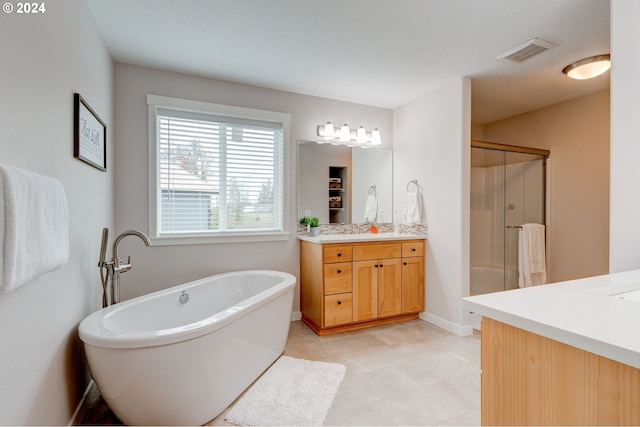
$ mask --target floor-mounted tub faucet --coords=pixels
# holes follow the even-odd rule
[[[98,264],[101,269],[101,275],[103,287],[103,307],[105,307],[120,302],[120,295],[119,291],[120,285],[120,274],[130,270],[132,268],[130,255],[125,263],[118,257],[118,245],[123,238],[129,236],[137,236],[144,242],[146,246],[151,246],[151,242],[148,236],[142,232],[135,230],[128,230],[120,234],[114,241],[112,250],[113,258],[109,261],[105,261],[106,253],[106,248],[108,240],[108,228],[103,228],[102,243],[100,255],[100,260]],[[106,278],[103,271],[103,267],[106,271]]]

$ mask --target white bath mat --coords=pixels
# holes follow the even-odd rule
[[[345,366],[333,363],[311,361],[282,356],[258,380],[245,394],[228,413],[225,420],[231,423],[244,426],[317,426],[322,425],[340,386],[346,370]]]

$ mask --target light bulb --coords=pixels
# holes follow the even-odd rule
[[[340,141],[345,142],[346,142],[350,141],[351,137],[351,132],[349,127],[347,124],[343,124],[340,129]]]
[[[366,143],[367,138],[366,133],[366,129],[362,126],[361,126],[357,129],[356,136],[356,142],[361,144]]]
[[[372,131],[371,136],[371,145],[380,145],[381,143],[381,137],[380,132],[377,127]]]
[[[335,139],[335,132],[333,124],[331,122],[327,122],[324,128],[324,139],[327,140],[331,140]]]

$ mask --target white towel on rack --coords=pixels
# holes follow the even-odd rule
[[[415,191],[409,191],[407,195],[407,199],[406,204],[407,204],[406,213],[406,221],[408,225],[414,225],[422,223],[422,202],[421,193],[418,187]]]
[[[545,226],[541,224],[524,224],[519,231],[518,272],[518,284],[520,288],[538,285],[545,284],[547,280],[545,256],[546,256],[545,243]]]
[[[376,219],[377,211],[377,198],[375,194],[369,194],[366,199],[365,206],[364,223],[374,223]]]
[[[43,274],[60,268],[66,264],[69,254],[68,221],[68,209],[64,188],[58,180],[9,166],[0,165],[0,292],[7,293]]]

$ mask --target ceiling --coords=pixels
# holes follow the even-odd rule
[[[609,73],[589,81],[573,81],[560,73],[563,67],[576,60],[610,51],[609,0],[180,0],[86,0],[109,50],[115,61],[322,97],[393,109],[417,98],[458,77],[467,76],[472,79],[472,122],[483,124],[596,92],[609,87]],[[542,38],[558,46],[519,64],[497,59],[499,55],[533,38]]]

